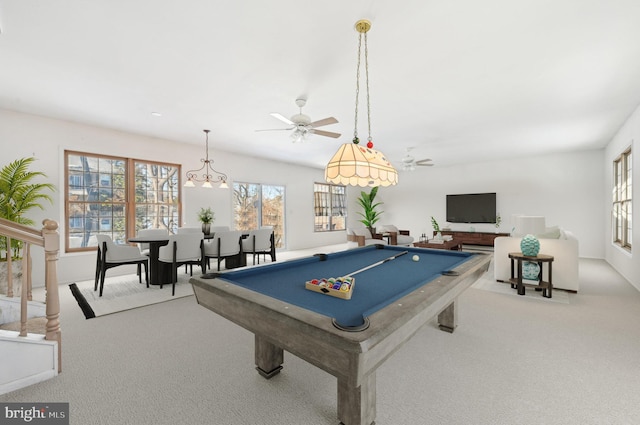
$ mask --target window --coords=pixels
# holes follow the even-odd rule
[[[614,175],[613,204],[613,242],[618,245],[628,250],[632,249],[632,155],[630,148],[613,161]]]
[[[339,230],[344,230],[346,225],[347,210],[346,197],[346,187],[342,185],[336,185],[321,183],[314,183],[314,232],[321,232]]]
[[[233,196],[234,221],[236,230],[248,230],[255,229],[265,226],[270,226],[274,229],[275,248],[283,248],[285,244],[285,186],[264,185],[255,183],[246,183],[234,182],[233,187],[234,191]]]
[[[93,249],[97,244],[95,238],[96,233],[107,234],[118,243],[125,243],[128,238],[134,236],[138,230],[148,228],[165,228],[174,234],[179,222],[180,200],[179,185],[180,165],[156,163],[139,160],[76,152],[65,151],[66,186],[65,191],[66,251],[69,252]]]

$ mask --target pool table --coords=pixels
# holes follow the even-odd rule
[[[376,369],[417,332],[419,328],[437,315],[441,330],[453,332],[457,323],[455,299],[488,269],[490,258],[487,254],[382,245],[374,245],[328,254],[320,254],[305,258],[194,277],[190,280],[198,303],[255,334],[255,362],[259,373],[268,379],[282,370],[283,349],[337,377],[338,385],[337,404],[338,420],[345,425],[368,425],[374,423],[376,414]],[[305,282],[314,279],[345,276],[363,269],[356,274],[351,299],[342,299],[306,289]]]

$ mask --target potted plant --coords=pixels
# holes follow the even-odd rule
[[[4,166],[0,171],[0,217],[27,226],[33,226],[35,222],[24,215],[33,208],[45,209],[40,202],[46,200],[53,204],[53,200],[50,195],[43,191],[48,190],[55,191],[55,186],[49,183],[32,183],[36,177],[46,177],[45,173],[29,171],[29,167],[35,158],[29,157],[16,160]],[[21,242],[13,239],[12,244],[14,260],[20,258]],[[7,247],[6,238],[2,237],[0,241],[0,253],[4,252],[4,256],[0,255],[0,260],[6,260]]]
[[[16,160],[4,166],[0,171],[0,217],[27,226],[32,226],[36,223],[25,215],[28,211],[37,208],[45,210],[41,202],[46,200],[53,204],[51,196],[44,192],[48,190],[55,191],[55,186],[49,183],[32,183],[36,177],[46,177],[45,173],[29,171],[29,167],[35,158],[29,157]],[[7,247],[7,238],[0,235],[0,293],[7,293],[8,272],[6,263],[10,252],[12,261],[21,259],[22,241],[11,239],[11,247]],[[13,280],[19,282],[22,273],[21,262],[12,263],[12,272]],[[18,294],[20,289],[18,285]]]
[[[383,203],[381,202],[375,203],[374,201],[378,190],[378,186],[372,188],[368,195],[366,192],[362,191],[358,201],[363,209],[363,212],[357,212],[363,219],[359,221],[367,227],[373,237],[375,234],[375,224],[380,218],[383,211],[377,211],[377,207]]]
[[[442,238],[441,232],[440,231],[440,227],[438,223],[434,217],[432,215],[431,217],[431,221],[434,232],[436,232],[435,239],[437,240],[441,240]]]
[[[201,208],[198,214],[198,219],[202,224],[202,230],[204,234],[209,235],[210,233],[210,225],[214,222],[215,216],[214,212],[209,208]]]

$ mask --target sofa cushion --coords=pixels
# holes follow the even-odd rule
[[[382,226],[382,231],[385,232],[394,232],[398,233],[399,232],[398,228],[395,225],[389,224]]]
[[[552,226],[554,227],[548,227],[546,228],[544,233],[539,234],[535,235],[538,239],[560,239],[562,235],[561,229],[557,226]]]
[[[372,236],[368,228],[354,228],[353,231],[355,235],[360,236],[364,236],[366,240],[367,239],[372,239]]]

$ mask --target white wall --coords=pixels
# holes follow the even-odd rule
[[[469,230],[473,226],[476,231],[491,231],[510,232],[512,228],[512,216],[518,214],[545,216],[547,226],[557,225],[575,234],[579,241],[579,252],[581,257],[604,258],[604,250],[602,242],[604,235],[602,206],[604,201],[604,181],[602,165],[603,150],[593,150],[491,162],[487,162],[444,167],[420,167],[414,172],[400,172],[400,182],[397,186],[380,188],[378,193],[384,213],[379,224],[392,223],[402,229],[410,230],[415,239],[423,233],[431,234],[432,230],[430,217],[434,216],[442,228],[448,225],[454,230]],[[497,192],[497,210],[503,219],[499,230],[492,224],[446,224],[446,194],[478,193]],[[355,199],[362,189],[354,188],[349,190],[351,211],[359,211]],[[358,222],[359,216],[351,214],[349,218],[350,225]]]
[[[633,263],[630,256],[615,249],[610,245],[609,209],[602,207],[610,204],[611,160],[634,138],[640,137],[640,112],[636,112],[606,149],[446,167],[420,167],[413,173],[401,172],[399,185],[380,189],[379,195],[384,211],[380,224],[393,223],[417,236],[431,231],[430,216],[436,217],[443,228],[445,224],[445,195],[451,193],[497,192],[498,210],[504,220],[499,231],[510,232],[512,214],[545,215],[548,226],[557,225],[573,232],[579,240],[581,257],[605,258],[629,280],[639,282],[640,276],[639,265]],[[68,149],[179,163],[185,170],[198,166],[205,146],[182,144],[94,127],[13,112],[0,109],[0,167],[18,158],[35,155],[37,159],[34,168],[47,174],[58,188],[64,188],[63,151]],[[217,151],[213,140],[212,158],[217,168],[229,174],[232,181],[254,182],[286,185],[287,231],[287,249],[300,249],[344,242],[345,232],[313,233],[313,181],[323,181],[323,170],[235,155]],[[195,215],[201,206],[211,206],[216,213],[216,224],[231,224],[231,192],[218,189],[208,190],[197,188],[184,191],[183,225],[198,225]],[[61,283],[92,279],[95,265],[94,254],[61,254],[58,275]],[[31,216],[37,223],[48,217],[63,223],[63,193],[57,192],[53,206],[42,212],[36,210]],[[356,198],[362,188],[349,188],[349,222],[351,226],[358,221]],[[40,253],[35,249],[34,286],[43,281],[42,271],[37,268]],[[493,225],[473,225],[477,231],[496,231]],[[467,230],[469,225],[452,225],[454,230]],[[199,130],[194,132],[194,137],[203,137]]]
[[[639,106],[617,133],[607,147],[604,158],[602,167],[606,170],[605,177],[606,182],[604,190],[604,194],[606,201],[604,209],[605,221],[604,219],[605,234],[602,242],[605,248],[605,259],[622,275],[636,287],[640,290],[640,260],[633,260],[634,255],[618,247],[612,243],[611,196],[613,185],[613,173],[612,162],[623,152],[631,146],[633,162],[632,167],[634,172],[633,176],[632,199],[636,200],[640,199],[640,172],[640,163],[638,151],[640,136],[640,108]],[[637,252],[640,239],[640,227],[638,223],[638,215],[636,214],[632,234],[632,242],[633,250]],[[635,210],[637,211],[638,202],[633,202]]]
[[[182,164],[184,170],[200,167],[200,158],[204,157],[204,136],[199,129],[194,131],[194,138],[202,139],[202,145],[180,144],[166,140],[147,137],[4,110],[0,110],[0,167],[18,158],[33,156],[37,158],[30,170],[44,172],[57,188],[54,205],[45,205],[46,211],[35,210],[29,214],[38,224],[45,218],[56,220],[60,225],[61,241],[65,238],[63,221],[64,213],[64,150],[73,150]],[[345,242],[345,232],[313,233],[313,182],[325,180],[322,170],[254,158],[249,158],[217,151],[213,140],[210,156],[215,162],[216,168],[228,174],[231,181],[284,185],[286,189],[286,240],[288,249],[299,249]],[[183,190],[183,225],[198,226],[196,214],[200,207],[211,206],[216,214],[216,225],[232,225],[231,190],[194,188]],[[95,269],[95,254],[66,254],[61,250],[58,268],[59,283],[69,283],[93,278]],[[37,264],[43,264],[43,253],[34,248],[34,287],[43,285],[43,272]],[[120,267],[109,271],[115,275],[127,271],[125,267]]]

